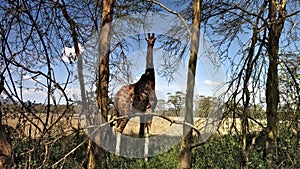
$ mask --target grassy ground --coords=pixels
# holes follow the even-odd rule
[[[38,128],[43,129],[43,123],[34,116],[27,115],[28,119],[23,117],[20,121],[20,116],[16,116],[12,116],[4,119],[2,124],[8,125],[14,128],[18,127],[22,127],[25,135],[37,136],[40,134]],[[165,134],[173,136],[178,136],[182,135],[182,124],[172,124],[168,121],[159,117],[154,117],[152,122],[151,133],[152,135]],[[208,126],[210,131],[218,132],[219,134],[224,135],[229,134],[232,129],[233,123],[239,131],[241,122],[239,118],[233,119],[229,118],[218,122],[213,126]],[[77,128],[84,122],[79,119],[79,114],[67,114],[57,123],[56,127],[64,127],[64,130],[68,130],[73,128]],[[135,117],[129,121],[124,131],[124,134],[129,135],[134,134],[138,134],[139,128],[139,118]],[[203,118],[195,118],[195,127],[200,130],[204,128],[206,124],[207,119]],[[249,120],[249,126],[250,132],[254,132],[261,131],[262,127],[253,121]],[[57,120],[60,116],[60,114],[50,114],[49,119],[49,124],[51,124]],[[45,114],[37,114],[38,118],[45,122],[46,116]],[[183,117],[167,117],[176,121],[183,121]],[[265,120],[259,122],[265,125]]]
[[[37,117],[28,115],[27,118],[19,114],[14,114],[14,116],[4,116],[3,123],[12,127],[18,132],[12,139],[15,157],[15,168],[39,168],[50,168],[57,161],[61,159],[81,143],[88,138],[86,134],[80,131],[73,133],[77,129],[80,124],[78,115],[68,114],[61,119],[58,123],[54,125],[51,131],[48,135],[41,138],[41,133],[38,128],[43,129],[43,123],[37,119],[45,121],[47,115],[43,114],[36,114]],[[212,135],[212,137],[203,145],[193,150],[193,168],[241,168],[241,142],[239,138],[236,134],[229,134],[233,124],[234,124],[237,130],[240,130],[240,120],[229,118],[223,120]],[[101,167],[122,168],[155,168],[164,169],[177,168],[177,163],[180,141],[166,152],[149,158],[149,163],[144,163],[143,159],[135,159],[120,157],[113,154],[109,154],[101,165]],[[284,127],[285,123],[279,123],[280,126],[278,142],[278,153],[279,157],[274,167],[277,168],[300,168],[300,152],[299,143],[297,143],[297,136],[294,131]],[[85,168],[87,161],[87,142],[73,152],[58,165],[53,168]],[[154,117],[152,125],[151,135],[165,134],[176,139],[182,134],[182,125],[172,124],[170,127],[170,122],[160,118]],[[249,157],[249,168],[266,168],[266,164],[264,158],[264,138],[260,135],[254,148]],[[135,118],[130,120],[124,131],[126,135],[137,135],[139,127],[139,119]],[[249,121],[250,133],[254,133],[248,135],[249,144],[254,135],[263,129],[261,126],[252,121]],[[198,129],[202,129],[205,124],[206,119],[200,118],[195,118],[195,125]],[[49,119],[49,125],[54,122],[61,116],[58,114],[50,114]],[[170,144],[171,140],[163,140],[154,144],[162,144],[166,145]],[[182,118],[176,117],[169,117],[171,120],[182,121]],[[266,121],[262,120],[258,122],[264,125]]]

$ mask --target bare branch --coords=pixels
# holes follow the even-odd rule
[[[190,37],[191,37],[191,33],[190,29],[185,20],[179,13],[173,10],[172,10],[161,3],[156,1],[157,0],[148,0],[146,1],[151,2],[158,5],[167,11],[171,13],[176,15],[176,16],[180,18],[180,19],[184,25],[186,29],[187,30]]]
[[[131,118],[145,116],[149,115],[154,116],[161,118],[170,122],[170,126],[174,124],[178,124],[183,125],[190,127],[195,131],[196,131],[197,135],[200,135],[200,131],[193,125],[185,121],[182,121],[174,120],[168,117],[161,115],[160,115],[153,113],[133,113],[135,114],[124,115],[126,116],[115,117],[112,119],[108,121],[107,122],[100,125],[98,127],[103,127],[114,122],[115,121],[126,118],[130,119]],[[91,127],[95,127],[97,126],[88,126]]]

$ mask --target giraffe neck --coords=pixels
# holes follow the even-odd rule
[[[146,63],[146,71],[150,69],[154,69],[153,58],[153,47],[149,46],[148,46],[147,50]]]

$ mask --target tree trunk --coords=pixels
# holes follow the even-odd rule
[[[61,4],[57,1],[55,1],[55,3],[61,10],[64,17],[68,23],[70,27],[71,36],[72,38],[75,51],[75,54],[77,58],[77,71],[80,88],[81,98],[81,104],[82,106],[81,113],[87,113],[83,111],[87,111],[88,109],[86,94],[84,79],[83,74],[83,61],[80,49],[78,38],[78,34],[76,30],[76,24],[75,22],[69,14],[66,7],[66,5],[63,0]]]
[[[107,108],[108,100],[108,93],[109,71],[109,58],[110,50],[111,28],[112,16],[113,10],[114,0],[104,0],[103,3],[102,19],[99,43],[100,41],[99,50],[99,70],[98,74],[97,93],[97,100],[98,106],[103,117],[107,120],[108,106]]]
[[[188,71],[187,80],[187,90],[185,104],[185,121],[188,123],[193,124],[193,97],[194,95],[195,77],[197,61],[197,54],[199,46],[200,24],[200,20],[201,4],[201,0],[194,0],[193,11],[194,18],[193,19],[193,29],[191,37],[191,49],[190,54]],[[192,128],[188,126],[183,126],[183,137],[180,150],[178,162],[178,167],[179,169],[190,168],[192,167],[192,152],[191,154],[192,149],[191,146],[193,142]]]
[[[12,146],[10,142],[8,140],[8,136],[4,128],[4,126],[2,126],[2,110],[0,109],[0,169],[7,169],[11,168],[12,162]],[[0,74],[0,96],[4,88],[4,79],[5,81],[3,74]],[[1,107],[1,101],[0,103],[0,107]]]
[[[80,87],[81,97],[81,103],[82,107],[81,109],[81,113],[85,114],[88,116],[90,115],[85,113],[91,113],[87,110],[89,110],[89,107],[87,103],[86,93],[84,80],[83,73],[83,61],[79,46],[78,37],[78,35],[76,29],[76,24],[69,14],[64,3],[64,1],[61,5],[59,2],[55,2],[57,6],[61,9],[64,17],[70,26],[70,28],[71,36],[73,41],[75,52],[77,59],[77,70],[79,83]],[[95,146],[93,141],[90,139],[88,143],[89,159],[87,168],[92,169],[92,168],[96,168],[96,163],[93,161],[95,161],[94,156],[90,155],[93,154],[98,154],[98,149],[93,149],[91,148]],[[90,125],[89,123],[86,124]]]
[[[99,54],[98,58],[99,62],[99,66],[97,84],[97,102],[99,110],[98,117],[98,122],[94,124],[102,123],[104,118],[107,122],[108,108],[107,106],[108,102],[108,94],[109,72],[109,59],[110,49],[111,29],[111,25],[113,14],[114,0],[103,0],[102,19],[100,31],[99,44]],[[104,160],[104,150],[99,147],[101,139],[105,135],[97,132],[93,139],[97,144],[90,142],[90,149],[88,169],[94,169],[99,168],[100,160]]]
[[[8,142],[8,137],[5,131],[4,126],[3,127],[1,123],[0,126],[0,169],[6,169],[11,168],[12,162],[12,147],[11,143]]]
[[[251,149],[247,149],[247,138],[248,116],[250,112],[250,92],[248,88],[251,77],[251,75],[253,71],[253,66],[259,56],[262,46],[259,47],[258,52],[255,56],[255,50],[257,45],[258,27],[260,17],[263,12],[264,12],[267,5],[267,4],[266,0],[262,5],[259,11],[255,22],[254,23],[253,27],[253,31],[251,39],[251,46],[250,46],[248,55],[246,60],[247,62],[244,79],[243,90],[243,105],[244,107],[241,120],[242,136],[242,150],[241,148],[243,158],[242,165],[243,169],[247,169],[249,164],[249,156]]]
[[[269,66],[267,75],[266,92],[266,100],[267,108],[266,106],[267,122],[267,132],[266,145],[265,143],[266,149],[266,155],[267,161],[271,168],[272,164],[273,165],[277,158],[277,141],[276,143],[277,135],[277,123],[278,121],[277,116],[277,112],[279,100],[279,92],[278,69],[278,59],[279,41],[281,33],[283,28],[286,12],[285,8],[286,4],[285,0],[279,2],[275,0],[269,0],[269,22],[270,22],[269,26],[268,43],[267,48],[269,60]]]

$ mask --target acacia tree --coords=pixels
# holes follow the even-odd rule
[[[185,94],[180,91],[176,91],[174,95],[170,94],[172,93],[167,93],[168,96],[169,94],[168,99],[167,103],[168,103],[172,104],[174,108],[173,107],[173,111],[175,111],[176,116],[179,116],[179,114],[181,110],[183,107],[184,102],[185,98]]]
[[[278,3],[278,2],[274,0],[270,0],[268,5],[269,9],[269,13],[268,20],[269,18],[268,33],[268,40],[267,47],[269,62],[267,75],[266,90],[266,100],[267,106],[266,110],[267,118],[267,125],[266,154],[267,158],[270,165],[274,164],[277,158],[277,132],[278,114],[279,92],[278,69],[278,63],[279,59],[278,55],[279,49],[279,42],[282,31],[286,17],[286,0],[283,0]]]
[[[71,58],[77,60],[77,67],[78,79],[80,87],[80,91],[82,108],[82,112],[85,110],[87,110],[87,103],[85,86],[83,72],[83,59],[81,54],[79,41],[79,37],[77,29],[78,29],[76,23],[72,17],[69,13],[67,9],[66,2],[65,4],[64,0],[60,4],[59,1],[53,1],[56,5],[61,11],[63,16],[69,25],[70,35],[72,39],[75,52],[75,58]]]
[[[5,1],[1,6],[1,75],[5,76],[5,94],[18,108],[15,112],[20,121],[25,118],[27,122],[18,125],[30,125],[28,140],[32,140],[31,137],[39,137],[38,141],[41,146],[31,145],[29,152],[25,152],[24,158],[32,159],[35,154],[30,152],[40,148],[44,151],[44,155],[34,159],[35,163],[28,162],[28,167],[32,167],[36,168],[48,165],[50,156],[55,154],[47,149],[57,141],[61,141],[61,137],[66,134],[64,130],[57,130],[57,128],[67,128],[71,122],[69,116],[74,113],[72,106],[73,102],[70,93],[68,93],[71,84],[76,78],[72,79],[72,62],[66,61],[62,59],[66,47],[74,46],[76,55],[78,60],[78,70],[80,70],[80,62],[81,57],[79,49],[79,43],[83,44],[92,33],[97,22],[99,20],[95,1],[74,2],[68,1]],[[37,98],[29,98],[27,93],[36,92]],[[81,96],[85,98],[85,93],[83,89]],[[35,101],[44,106],[36,106]],[[32,134],[34,130],[38,130],[37,134]],[[57,137],[50,137],[54,132]],[[4,112],[7,117],[10,112]],[[46,142],[51,142],[51,144],[42,144]],[[68,125],[61,125],[66,122]]]
[[[71,82],[72,73],[70,69],[71,65],[61,60],[62,48],[74,46],[77,57],[78,79],[82,78],[81,65],[81,56],[79,50],[79,43],[84,44],[93,32],[98,29],[101,13],[103,21],[110,20],[104,9],[100,10],[101,5],[112,1],[97,1],[91,0],[79,2],[65,1],[6,1],[1,4],[1,25],[1,43],[0,74],[6,78],[0,82],[4,84],[2,95],[6,95],[13,103],[22,105],[19,119],[24,119],[43,136],[38,143],[55,142],[53,138],[49,137],[55,127],[69,112],[72,103],[69,96],[66,92]],[[298,97],[298,101],[293,125],[297,132],[300,139],[300,131],[298,126],[299,114],[299,78],[296,71],[299,60],[290,57],[300,55],[294,51],[299,51],[295,43],[299,42],[299,25],[296,18],[291,17],[299,15],[299,4],[295,1],[271,1],[248,1],[241,3],[237,1],[213,2],[205,1],[202,19],[206,33],[210,35],[222,58],[230,60],[236,65],[230,85],[233,94],[230,98],[236,108],[239,102],[243,102],[243,110],[239,115],[242,119],[242,153],[244,157],[244,165],[247,166],[250,149],[256,144],[247,145],[247,122],[252,113],[248,108],[256,104],[253,100],[258,87],[266,90],[267,112],[268,123],[267,130],[266,153],[270,164],[276,160],[276,135],[278,131],[278,121],[281,117],[278,110],[279,92],[281,98],[288,102]],[[100,111],[105,118],[107,114],[108,66],[108,53],[103,53],[98,56],[105,61],[99,63],[97,99]],[[120,17],[136,11],[141,12],[149,9],[150,3],[135,1],[117,1],[118,10],[114,15]],[[40,110],[25,102],[26,92],[34,90],[42,91],[44,95],[40,100],[46,105],[42,112],[46,114],[44,119],[40,117]],[[283,69],[286,77],[292,76],[289,82],[295,89],[289,90],[290,97],[279,88],[280,79],[279,75],[283,77],[282,73],[277,73]],[[30,167],[45,166],[52,152],[48,151],[51,146],[47,144],[41,144],[45,153],[34,162]],[[61,65],[66,72],[64,81],[57,80],[59,72],[55,71],[57,65]],[[243,48],[234,56],[232,50],[235,41]],[[184,15],[188,21],[194,16],[190,5]],[[30,151],[24,153],[29,160],[33,157],[31,152],[35,152],[36,148],[34,145],[29,147]],[[109,36],[105,30],[100,41],[109,45]],[[66,107],[63,112],[59,108],[59,99],[66,101]],[[61,114],[57,120],[51,120],[53,112],[60,112]],[[85,88],[81,92],[81,102],[85,103]],[[118,50],[115,50],[114,61],[118,59]],[[110,66],[117,65],[123,62],[112,62]],[[244,32],[251,32],[250,37],[243,35]],[[28,81],[34,82],[34,86],[26,85]],[[285,107],[279,110],[287,114]],[[190,149],[186,148],[186,154],[190,154]],[[84,86],[84,82],[80,80],[80,86]],[[110,50],[106,48],[98,53]],[[263,76],[267,76],[267,81],[264,80]],[[189,87],[189,97],[192,92]],[[124,45],[118,49],[125,49]],[[9,113],[3,111],[4,116]],[[176,51],[181,47],[175,47]],[[97,151],[97,147],[91,150]],[[298,91],[296,95],[292,92]],[[34,102],[33,98],[29,103]],[[59,94],[60,98],[55,97]],[[187,159],[191,158],[187,155]]]
[[[83,70],[83,58],[81,54],[79,42],[78,31],[76,30],[78,26],[71,16],[70,16],[68,12],[67,7],[64,1],[63,0],[61,5],[58,1],[54,1],[54,2],[62,12],[62,13],[64,17],[68,23],[69,24],[70,34],[73,41],[75,53],[75,58],[77,61],[77,71],[79,84],[80,88],[81,104],[81,113],[82,113],[86,114],[90,119],[92,115],[88,114],[90,113],[86,93]],[[100,161],[101,156],[100,151],[101,151],[94,142],[90,139],[89,140],[88,144],[89,158],[87,166],[87,168],[97,168]],[[107,6],[104,6],[103,10],[107,10]],[[103,95],[99,94],[98,94],[100,98]],[[104,21],[102,17],[102,23],[107,21]],[[108,15],[104,13],[103,13],[102,15]],[[101,83],[105,84],[105,81]],[[105,108],[104,111],[108,111]],[[107,98],[106,100],[103,101],[107,101]],[[98,104],[101,105],[102,103]]]
[[[233,74],[229,83],[227,93],[230,93],[229,102],[237,106],[241,101],[243,104],[243,110],[241,114],[237,114],[242,118],[242,124],[241,128],[243,164],[246,169],[248,165],[248,157],[255,144],[258,134],[253,138],[250,145],[247,144],[248,126],[248,119],[253,117],[249,109],[252,105],[263,104],[262,99],[259,94],[262,87],[265,91],[267,127],[257,121],[255,122],[263,128],[262,133],[266,130],[266,140],[265,149],[267,160],[270,165],[275,165],[277,151],[276,140],[278,129],[277,125],[278,121],[278,110],[279,96],[278,63],[287,58],[280,58],[281,53],[291,53],[295,52],[295,48],[291,47],[289,52],[285,50],[291,43],[294,44],[298,42],[289,40],[291,33],[297,25],[293,24],[293,19],[287,19],[299,14],[298,6],[292,1],[290,1],[289,10],[286,12],[287,1],[259,1],[255,2],[251,1],[247,1],[243,3],[233,1],[231,2],[224,1],[212,4],[204,5],[204,13],[203,20],[206,33],[210,36],[213,42],[217,47],[222,59],[232,62],[232,70]],[[249,31],[253,32],[251,36],[243,33]],[[235,50],[237,46],[241,46],[240,50]],[[212,16],[219,18],[215,20]],[[266,80],[261,78],[267,76]],[[284,27],[288,30],[292,31],[285,31]],[[288,25],[284,24],[288,21]],[[256,100],[260,100],[259,104]]]
[[[107,105],[109,100],[108,99],[108,94],[109,72],[109,65],[110,47],[111,31],[111,27],[113,16],[114,0],[103,0],[102,7],[103,5],[102,12],[102,16],[100,29],[99,40],[98,66],[97,93],[96,91],[97,96],[97,100],[99,111],[95,120],[94,118],[94,124],[101,124],[108,120],[108,109]],[[103,158],[105,153],[103,149],[97,146],[100,144],[102,137],[106,136],[103,134],[97,134],[92,136],[95,143],[90,140],[88,168],[91,169],[95,169],[100,167],[99,164],[101,164],[101,160],[106,159]]]
[[[61,50],[58,49],[61,45],[55,46],[50,39],[61,33],[59,31],[54,34],[49,35],[57,25],[56,22],[51,23],[47,21],[53,19],[49,15],[51,12],[51,4],[46,5],[41,2],[33,2],[21,1],[15,2],[6,2],[1,5],[1,22],[0,26],[1,30],[1,76],[5,76],[4,86],[5,94],[9,99],[15,105],[13,113],[20,119],[26,119],[30,126],[36,130],[41,135],[40,142],[50,139],[49,135],[52,129],[56,127],[60,120],[64,118],[66,114],[71,111],[69,99],[64,89],[70,83],[69,78],[63,83],[54,79],[56,75],[54,69],[55,65],[60,59]],[[45,104],[45,109],[39,109],[31,103],[37,101],[32,99],[28,101],[24,99],[26,91],[42,91],[45,95],[41,96],[38,101]],[[61,93],[61,98],[57,100],[63,99],[66,103],[66,109],[59,111],[60,115],[56,120],[51,118],[53,112],[58,112],[58,103],[54,97],[55,93]],[[43,165],[48,159],[48,152],[45,151],[45,155],[36,160],[36,166]],[[27,85],[26,81],[32,81],[36,85]],[[32,157],[31,153],[25,152],[25,156]],[[5,116],[12,112],[4,111]],[[42,147],[47,149],[49,145],[43,145]],[[29,137],[34,137],[34,135],[29,134]],[[42,113],[44,113],[45,117],[41,117]],[[37,149],[34,145],[31,149]],[[38,15],[42,13],[45,15]]]
[[[218,106],[218,102],[215,100],[216,98],[209,96],[198,96],[198,99],[196,101],[197,107],[196,112],[197,110],[197,115],[200,117],[207,117],[210,111],[214,109]]]
[[[197,55],[199,47],[200,26],[200,22],[201,18],[200,19],[201,7],[201,0],[194,0],[193,9],[193,21],[191,39],[190,57],[189,59],[187,79],[187,88],[185,100],[185,122],[190,123],[188,124],[193,124],[193,102],[194,92],[195,80],[197,60]],[[193,139],[192,128],[188,126],[183,126],[183,133],[184,135],[181,144],[179,155],[178,164],[178,168],[184,169],[185,168],[191,168],[192,166],[192,152],[191,154],[192,149]]]
[[[252,31],[253,31],[251,39],[251,44],[249,48],[249,51],[247,55],[247,60],[245,64],[246,70],[245,68],[245,73],[243,87],[243,96],[244,94],[243,101],[243,106],[242,119],[241,117],[242,123],[241,128],[242,142],[242,149],[243,161],[242,163],[244,168],[248,168],[249,158],[249,154],[251,150],[253,147],[247,149],[247,133],[248,119],[247,119],[250,113],[250,106],[251,98],[248,86],[251,78],[251,75],[253,71],[253,67],[258,58],[260,53],[262,49],[262,44],[260,45],[256,56],[255,53],[255,49],[257,44],[258,34],[258,27],[260,18],[264,11],[266,7],[266,0],[262,5],[257,15],[257,16],[253,25]]]

